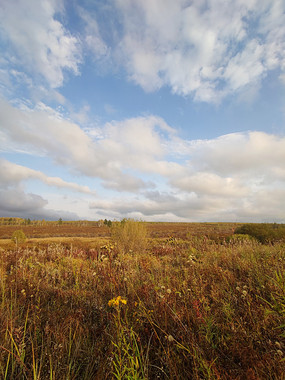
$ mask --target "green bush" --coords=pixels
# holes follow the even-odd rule
[[[145,251],[147,242],[147,230],[145,224],[141,222],[130,219],[125,219],[120,223],[112,226],[112,240],[116,245],[119,252],[124,253],[132,252],[137,253],[141,253]]]
[[[12,240],[16,245],[25,243],[26,239],[26,237],[25,233],[21,230],[17,230],[13,232],[12,236]]]
[[[275,224],[245,224],[235,230],[235,234],[244,234],[249,235],[255,238],[260,242],[264,244],[279,242],[285,241],[285,224],[279,224],[273,223]]]

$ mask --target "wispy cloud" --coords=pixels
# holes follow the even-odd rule
[[[69,182],[65,181],[58,177],[51,177],[46,175],[40,171],[31,169],[21,165],[18,165],[3,159],[0,159],[0,187],[6,188],[12,185],[13,186],[20,184],[23,181],[30,179],[36,179],[44,183],[49,186],[60,188],[68,189],[86,194],[95,195],[95,191],[92,191],[88,186],[84,186],[77,184],[73,182]]]
[[[99,26],[94,15],[90,12],[79,6],[77,6],[78,12],[81,18],[84,22],[85,27],[84,28],[83,36],[82,36],[87,48],[92,52],[94,58],[100,60],[104,59],[109,58],[110,53],[110,49],[104,41],[100,33]]]
[[[64,25],[65,10],[63,1],[48,0],[44,2],[19,0],[16,7],[12,1],[5,0],[0,3],[0,28],[6,49],[0,65],[5,77],[24,83],[29,87],[37,87],[41,77],[50,88],[57,88],[63,85],[66,70],[76,75],[80,74],[80,65],[90,53],[94,58],[97,71],[100,64],[109,70],[123,66],[129,79],[140,86],[146,91],[155,91],[166,85],[174,93],[185,96],[191,96],[194,100],[212,103],[219,103],[226,97],[246,90],[251,95],[271,70],[279,70],[281,83],[284,74],[285,62],[285,6],[282,0],[268,0],[256,1],[232,0],[225,2],[221,0],[200,1],[170,0],[109,0],[102,8],[100,13],[82,6],[75,7],[81,21],[80,26],[73,35]],[[61,94],[54,92],[53,96],[59,98]],[[40,92],[43,97],[44,86]]]
[[[31,0],[32,1],[19,0],[15,3],[7,0],[3,0],[0,5],[0,28],[2,37],[6,42],[6,51],[4,56],[8,63],[16,68],[20,73],[21,67],[28,73],[35,77],[40,75],[50,87],[55,88],[62,85],[64,78],[64,70],[69,70],[76,74],[79,74],[79,64],[81,61],[81,51],[80,42],[78,38],[70,34],[59,20],[57,16],[64,11],[63,2],[54,0],[43,1]]]
[[[147,91],[156,90],[163,86],[169,86],[174,93],[193,96],[195,100],[210,102],[218,102],[224,97],[237,92],[246,87],[255,86],[267,75],[269,71],[278,68],[284,71],[285,63],[285,6],[282,0],[245,1],[241,0],[221,1],[214,0],[208,1],[195,0],[190,2],[183,0],[174,1],[170,0],[143,1],[139,0],[116,0],[115,3],[122,19],[122,34],[116,53],[124,63],[130,79],[141,86]]]

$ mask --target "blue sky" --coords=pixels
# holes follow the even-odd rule
[[[0,8],[0,215],[26,217],[38,219],[120,219],[126,217],[152,221],[212,221],[285,222],[285,5],[283,0],[109,0],[103,1],[1,0]]]

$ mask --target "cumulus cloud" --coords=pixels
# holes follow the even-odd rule
[[[120,58],[125,66],[131,80],[143,87],[147,91],[154,91],[165,85],[170,87],[174,93],[185,95],[192,95],[197,101],[216,102],[229,95],[249,86],[255,86],[267,75],[269,71],[278,68],[284,70],[285,64],[285,6],[282,0],[273,1],[268,0],[258,1],[233,0],[229,1],[215,0],[206,1],[196,0],[189,2],[185,0],[174,1],[170,0],[114,0],[122,20],[122,31],[117,50],[115,54]]]
[[[285,160],[285,138],[283,137],[257,131],[253,131],[246,133],[234,133],[222,136],[216,139],[210,140],[192,141],[189,147],[189,152],[192,158],[191,163],[196,170],[197,168],[210,171],[222,176],[234,174],[242,176],[255,177],[262,175],[267,176],[267,175],[274,176],[277,181],[280,173],[281,177],[283,177],[284,164]]]
[[[237,220],[260,221],[284,221],[285,208],[282,199],[285,189],[284,175],[285,171],[284,157],[285,147],[285,138],[261,132],[228,134],[212,140],[183,141],[176,138],[169,143],[173,153],[182,147],[184,162],[179,164],[179,170],[159,170],[160,166],[154,163],[153,168],[159,176],[163,176],[169,186],[164,192],[154,191],[145,191],[139,198],[115,199],[107,201],[98,199],[90,204],[90,208],[99,212],[109,211],[115,218],[121,216],[166,220],[180,220],[197,221],[216,220],[233,221]],[[172,162],[167,162],[168,167],[171,167]]]
[[[185,173],[183,167],[175,162],[168,161],[166,156],[169,152],[168,146],[175,137],[176,133],[162,118],[154,116],[139,117],[106,124],[100,128],[83,131],[77,124],[70,122],[41,102],[36,107],[32,109],[20,103],[17,108],[0,99],[0,120],[2,127],[0,137],[3,142],[2,146],[12,150],[47,156],[53,159],[56,164],[62,165],[74,172],[92,177],[100,178],[104,187],[119,191],[137,192],[143,189],[156,187],[153,179],[144,180],[142,174],[148,174],[167,176],[171,174]]]
[[[106,201],[97,196],[90,207],[99,214],[107,210],[116,217],[125,216],[165,218],[170,217],[174,220],[237,220],[248,217],[250,209],[255,220],[267,220],[266,212],[270,215],[276,214],[276,220],[282,220],[285,210],[283,204],[280,200],[285,188],[285,137],[255,131],[229,134],[210,140],[183,140],[162,118],[152,115],[108,123],[95,129],[83,130],[78,126],[42,104],[33,109],[23,106],[16,108],[4,101],[0,101],[1,138],[10,148],[48,157],[54,160],[55,164],[64,166],[72,172],[100,179],[103,186],[112,193],[116,191],[121,193],[120,197]],[[73,183],[65,182],[58,178],[49,177],[38,171],[2,161],[2,178],[5,183],[23,181],[29,178],[36,178],[48,185],[67,188],[84,193],[90,193],[89,188]],[[122,192],[131,192],[136,195],[125,198]],[[278,200],[273,202],[266,200],[267,195]]]
[[[188,173],[188,175],[184,177],[181,177],[171,181],[172,185],[184,191],[194,192],[197,194],[205,194],[217,196],[222,197],[239,197],[244,196],[248,194],[248,189],[241,181],[236,178],[226,177],[222,177],[210,172],[197,172],[196,174],[192,174]]]
[[[0,29],[2,34],[2,38],[7,47],[5,57],[10,65],[23,66],[31,74],[37,74],[44,78],[49,85],[53,88],[61,86],[64,79],[64,70],[69,70],[76,74],[80,73],[79,72],[78,66],[81,61],[81,50],[78,38],[70,34],[59,20],[58,16],[64,10],[62,1],[50,0],[43,1],[31,0],[32,1],[19,0],[15,1],[3,0],[0,5]]]
[[[123,122],[107,124],[98,132],[97,137],[84,131],[76,124],[64,119],[48,107],[41,103],[34,109],[24,107],[20,109],[12,106],[5,101],[0,100],[0,120],[2,127],[0,137],[5,144],[11,149],[29,152],[38,155],[50,156],[56,164],[64,165],[71,170],[81,174],[102,179],[103,183],[106,187],[116,189],[120,191],[137,191],[142,188],[153,187],[152,182],[146,182],[130,171],[140,169],[139,163],[150,166],[153,161],[153,157],[164,154],[160,144],[160,134],[172,131],[161,118],[151,117],[133,119]]]

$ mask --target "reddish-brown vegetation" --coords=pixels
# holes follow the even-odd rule
[[[92,222],[77,223],[63,222],[61,225],[56,222],[49,222],[41,225],[34,224],[28,225],[19,224],[11,225],[0,225],[0,239],[7,238],[11,238],[14,231],[21,228],[28,238],[64,237],[111,237],[111,229],[105,225]],[[146,223],[149,237],[154,238],[164,238],[172,236],[172,237],[186,239],[190,236],[204,236],[215,239],[219,238],[223,238],[232,234],[237,226],[241,225],[237,223]]]
[[[273,245],[263,245],[250,238],[224,238],[229,233],[231,225],[218,225],[217,236],[210,237],[217,225],[209,224],[210,232],[204,236],[192,233],[186,227],[181,233],[176,225],[165,224],[161,225],[153,224],[150,232],[159,231],[160,237],[148,239],[139,254],[139,237],[146,239],[143,227],[118,230],[101,246],[99,237],[97,246],[88,249],[83,246],[49,244],[44,247],[32,246],[0,251],[0,377],[4,379],[223,379],[284,379],[285,367],[285,247],[280,243]]]

